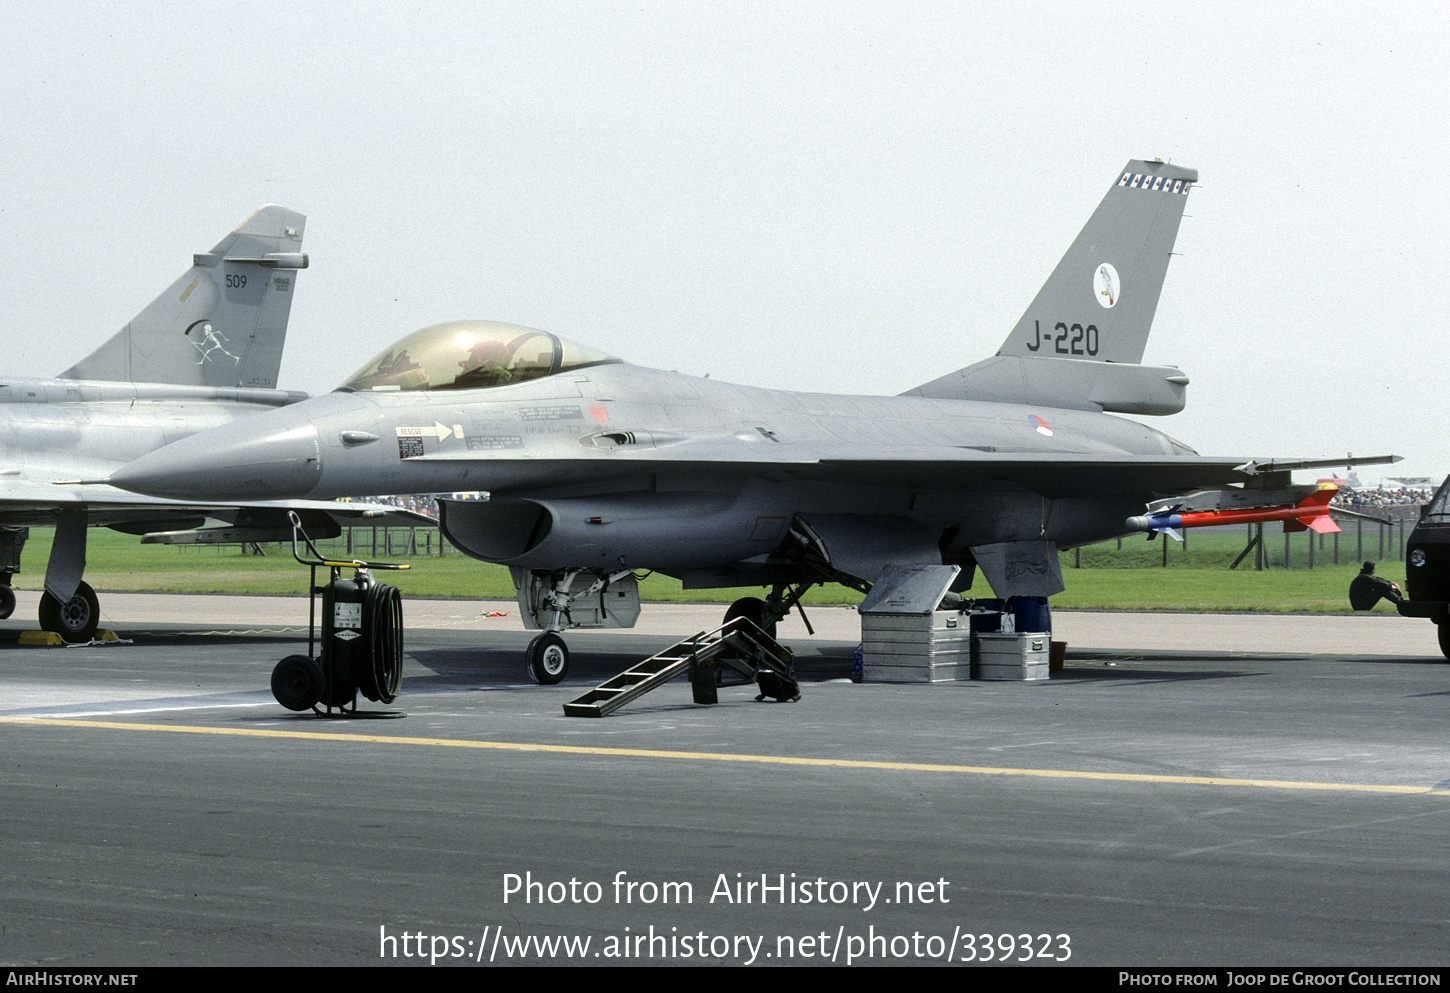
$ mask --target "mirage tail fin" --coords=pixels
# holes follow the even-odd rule
[[[193,266],[166,291],[96,351],[61,374],[61,378],[203,386],[276,388],[297,270],[308,267],[308,257],[300,252],[305,215],[271,204],[258,210],[207,253],[193,256]]]
[[[1178,369],[1140,366],[1190,188],[1199,178],[1196,171],[1165,162],[1130,161],[994,357],[908,391],[908,395],[990,400],[1082,409],[1154,414],[1175,413],[1183,408],[1187,379]]]

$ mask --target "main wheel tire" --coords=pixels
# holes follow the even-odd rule
[[[88,584],[81,582],[71,599],[63,604],[48,592],[42,594],[39,607],[39,621],[42,629],[56,633],[67,643],[82,643],[91,641],[97,631],[99,620],[99,608],[97,596]]]
[[[547,685],[557,684],[565,678],[569,664],[569,651],[563,639],[557,633],[549,632],[538,636],[531,641],[526,651],[525,660],[530,677],[538,684]]]
[[[1441,620],[1437,625],[1438,641],[1443,655],[1450,661],[1450,616]]]
[[[766,604],[758,597],[743,597],[733,602],[728,608],[724,618],[724,623],[743,617],[749,620],[773,639],[776,637],[776,623],[772,622],[768,625],[764,623]]]
[[[325,691],[325,679],[323,671],[318,662],[304,655],[294,655],[283,658],[272,671],[271,688],[276,701],[289,710],[304,711],[312,708],[320,701]]]
[[[17,602],[15,594],[11,586],[7,584],[0,584],[0,620],[7,619],[12,616]]]

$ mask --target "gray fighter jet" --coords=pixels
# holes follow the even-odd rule
[[[279,206],[262,207],[208,253],[195,255],[189,270],[104,345],[54,379],[9,378],[0,383],[0,619],[13,613],[15,598],[10,582],[30,527],[56,528],[40,608],[40,625],[70,641],[89,641],[100,617],[96,595],[83,580],[88,526],[102,526],[163,541],[258,540],[289,532],[282,507],[248,500],[231,506],[185,505],[93,484],[57,481],[101,477],[144,453],[190,435],[304,399],[306,394],[275,389],[297,271],[308,265],[300,250],[305,217]],[[288,508],[305,510],[314,527],[335,531],[337,520],[376,512],[376,508],[291,503]],[[209,516],[235,525],[223,534],[214,529],[196,530]]]
[[[1126,534],[1125,520],[1156,499],[1234,483],[1282,494],[1292,469],[1342,463],[1204,457],[1164,433],[1110,414],[1163,415],[1182,410],[1188,379],[1178,368],[1139,365],[1195,171],[1159,161],[1131,161],[996,355],[894,397],[822,395],[752,388],[635,366],[550,333],[498,323],[463,321],[437,325],[408,336],[366,364],[336,392],[197,436],[140,458],[108,478],[114,486],[180,499],[284,498],[477,490],[491,492],[490,501],[440,501],[442,529],[469,556],[511,567],[527,627],[545,629],[527,651],[529,671],[541,683],[561,680],[569,657],[559,631],[585,625],[632,626],[639,610],[635,571],[656,570],[680,578],[687,588],[766,587],[767,596],[737,601],[730,610],[771,626],[814,584],[835,581],[864,590],[894,565],[961,565],[956,590],[968,589],[979,566],[997,597],[1048,597],[1063,589],[1057,551]]]

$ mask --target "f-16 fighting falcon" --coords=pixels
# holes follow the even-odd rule
[[[831,581],[866,590],[890,565],[961,565],[954,591],[969,590],[978,567],[997,597],[1048,597],[1064,589],[1057,551],[1142,530],[1127,522],[1164,497],[1191,509],[1295,506],[1316,488],[1291,486],[1290,471],[1347,462],[1205,457],[1160,431],[1112,414],[1166,415],[1183,409],[1188,378],[1179,368],[1140,365],[1183,211],[1198,173],[1163,161],[1130,161],[996,355],[892,397],[810,394],[748,387],[638,366],[548,332],[484,321],[455,321],[416,331],[369,361],[335,392],[187,439],[138,459],[107,479],[114,486],[179,499],[212,501],[487,490],[489,501],[440,501],[442,527],[449,540],[470,556],[511,567],[526,625],[543,631],[526,652],[529,671],[541,683],[563,679],[569,659],[561,631],[580,625],[632,626],[639,612],[636,571],[653,569],[679,578],[687,589],[763,586],[765,597],[738,600],[730,612],[771,627],[813,585]]]

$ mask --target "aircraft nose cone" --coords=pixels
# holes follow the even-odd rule
[[[119,469],[106,480],[109,484],[134,492],[171,499],[218,502],[299,498],[314,490],[321,473],[319,432],[308,419],[279,410],[279,416],[263,415],[187,438],[149,453]]]

